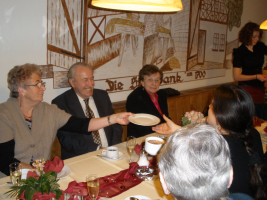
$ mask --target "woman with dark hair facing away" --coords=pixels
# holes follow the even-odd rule
[[[264,100],[265,92],[264,83],[267,79],[267,76],[262,74],[262,69],[264,62],[264,54],[267,54],[267,46],[263,43],[260,40],[262,36],[262,30],[259,29],[259,25],[253,22],[249,22],[240,30],[239,35],[239,41],[243,44],[239,47],[233,51],[233,73],[235,81],[238,81],[239,86],[243,88],[248,92],[249,92],[252,97],[255,104],[256,114],[259,117],[267,120],[267,108],[264,104]]]
[[[156,65],[145,65],[139,72],[139,82],[142,84],[132,92],[128,97],[126,103],[126,108],[128,112],[137,113],[144,113],[153,115],[161,119],[161,123],[165,122],[162,116],[164,115],[168,116],[167,96],[163,90],[158,90],[163,78],[163,74]],[[127,135],[131,136],[140,137],[153,132],[150,126],[140,126],[130,123],[127,127]]]
[[[234,174],[233,183],[229,189],[230,193],[245,193],[253,196],[254,191],[251,188],[250,182],[251,178],[259,180],[258,177],[254,177],[254,173],[250,173],[250,168],[253,172],[257,169],[257,165],[262,162],[263,156],[263,150],[260,136],[256,129],[253,128],[253,123],[254,105],[251,96],[243,89],[233,84],[228,85],[223,85],[217,88],[215,91],[213,100],[209,107],[207,122],[219,131],[227,141],[230,148],[232,163]],[[171,121],[166,118],[167,123],[154,127],[153,130],[162,133],[170,133],[180,128]]]

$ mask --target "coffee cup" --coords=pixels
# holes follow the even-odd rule
[[[158,152],[164,143],[164,140],[162,138],[156,137],[148,137],[147,139],[146,137],[145,144],[145,151],[149,154],[153,156],[157,155]]]
[[[117,159],[119,158],[119,154],[118,147],[107,147],[106,150],[102,150],[102,155],[108,158],[113,159]]]

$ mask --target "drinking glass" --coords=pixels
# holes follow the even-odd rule
[[[99,179],[97,175],[95,174],[91,174],[86,177],[86,178],[88,193],[90,197],[92,200],[96,200],[98,196],[99,190]]]
[[[136,143],[136,138],[134,136],[130,136],[126,138],[128,139],[127,140],[126,145],[128,153],[130,157],[129,158],[129,162],[132,162],[132,156]]]
[[[19,165],[21,163],[17,162],[13,162],[15,163],[11,163],[9,166],[10,174],[10,178],[13,185],[19,185],[21,181],[21,171]]]

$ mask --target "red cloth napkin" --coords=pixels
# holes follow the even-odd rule
[[[104,197],[110,198],[120,194],[133,187],[141,183],[144,180],[142,180],[135,176],[135,171],[138,166],[139,165],[136,162],[130,163],[129,169],[123,170],[118,173],[99,178],[100,187],[99,190],[99,197],[97,198]],[[86,182],[77,183],[76,181],[73,181],[69,183],[68,188],[63,192],[71,194],[77,194],[83,196],[87,196],[83,199],[89,199]]]
[[[28,171],[27,175],[27,179],[28,177],[32,177],[38,180],[39,179],[39,175],[35,172],[31,171]]]
[[[53,161],[50,160],[46,161],[44,168],[44,172],[53,171],[57,172],[57,173],[61,172],[62,168],[64,167],[64,163],[63,160],[62,160],[58,157],[56,156],[53,160]]]
[[[145,142],[143,142],[139,145],[140,144],[136,144],[135,149],[136,154],[139,155],[141,150],[143,149]]]
[[[45,193],[43,194],[40,192],[38,192],[34,194],[32,200],[51,200],[52,198],[56,199],[56,194],[50,192],[49,194]],[[25,200],[24,193],[26,192],[24,191],[19,197],[20,200]],[[60,200],[64,200],[64,195],[61,195],[59,199]]]
[[[254,127],[258,126],[262,126],[261,125],[264,121],[264,120],[259,118],[255,116],[253,118],[253,123]]]

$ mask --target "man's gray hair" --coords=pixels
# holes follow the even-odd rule
[[[228,195],[228,186],[230,178],[231,165],[230,152],[228,145],[224,138],[212,126],[203,124],[192,127],[187,127],[179,129],[177,132],[170,136],[167,142],[164,146],[159,156],[159,168],[165,180],[168,189],[174,197],[180,200],[214,200],[229,196]]]
[[[85,67],[87,67],[93,71],[93,67],[86,63],[78,62],[74,64],[70,67],[67,75],[68,79],[73,78],[75,75],[75,69],[80,66]]]

